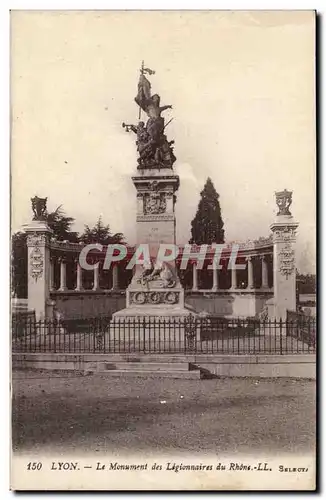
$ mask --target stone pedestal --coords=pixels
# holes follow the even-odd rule
[[[175,245],[176,241],[175,230],[176,226],[175,213],[176,192],[179,186],[179,177],[173,173],[172,169],[149,169],[139,171],[138,175],[132,178],[134,184],[137,191],[137,212],[136,216],[137,232],[137,246],[144,245],[148,250],[147,256],[143,253],[144,259],[147,263],[149,268],[146,275],[146,266],[137,264],[133,278],[126,292],[127,307],[115,313],[114,318],[127,318],[147,316],[154,317],[181,317],[188,316],[192,312],[184,307],[184,291],[182,287],[176,270],[175,259],[163,263],[163,268],[159,266],[157,258],[160,244]],[[151,261],[152,269],[148,261],[148,257]]]
[[[49,240],[52,232],[45,221],[36,220],[23,227],[27,235],[28,259],[28,310],[35,310],[36,319],[39,320],[47,317],[48,313],[47,309],[50,295],[51,267],[50,257]]]
[[[179,185],[179,177],[173,174],[172,169],[165,169],[158,171],[153,169],[153,171],[147,170],[142,171],[142,174],[135,176],[132,179],[137,191],[137,213],[136,217],[137,227],[137,243],[140,244],[144,243],[152,245],[154,250],[159,243],[176,244],[175,229],[176,224],[175,215],[175,204],[176,198],[175,193],[178,189]]]
[[[276,221],[271,226],[271,230],[273,234],[273,244],[274,248],[273,253],[273,271],[274,293],[274,298],[267,303],[269,317],[278,320],[286,320],[287,310],[296,311],[296,263],[295,254],[296,232],[298,225],[293,219],[292,215],[285,215],[281,214],[276,217]]]

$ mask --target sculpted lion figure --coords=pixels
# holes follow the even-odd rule
[[[160,286],[163,288],[171,288],[175,286],[176,282],[174,274],[169,266],[164,262],[157,261],[154,266],[152,262],[150,263],[144,264],[144,268],[142,273],[138,281],[140,284],[148,286],[149,281],[161,281]]]

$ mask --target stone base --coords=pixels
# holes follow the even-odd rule
[[[176,286],[170,288],[160,286],[160,282],[156,281],[151,282],[149,287],[140,285],[134,280],[128,288],[126,292],[126,308],[113,314],[113,319],[122,318],[147,318],[151,317],[156,318],[163,318],[167,319],[172,317],[176,318],[178,317],[183,318],[191,315],[195,315],[194,311],[189,308],[185,307],[184,300],[184,290],[178,282]]]
[[[182,319],[190,315],[195,316],[196,314],[193,310],[183,307],[163,305],[148,305],[146,306],[132,306],[116,312],[112,315],[114,320],[123,319],[138,318],[136,319],[142,318],[146,319],[153,318],[160,318],[165,319],[172,318],[176,318],[180,317]]]
[[[195,340],[200,340],[200,330],[199,326],[191,325],[187,320],[197,315],[186,307],[162,305],[145,306],[132,306],[119,311],[113,314],[113,318],[110,324],[110,338],[106,339],[107,344],[113,344],[118,343],[129,344],[133,347],[137,346],[140,350],[145,349],[159,351],[169,352],[171,350],[176,350],[190,347]]]

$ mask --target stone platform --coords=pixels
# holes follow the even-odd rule
[[[158,350],[163,349],[169,351],[171,343],[178,348],[189,343],[189,336],[200,338],[199,327],[198,332],[192,331],[194,327],[191,323],[191,318],[196,315],[193,310],[189,309],[178,303],[169,305],[163,303],[153,304],[145,302],[143,305],[133,303],[128,307],[113,314],[113,318],[110,324],[110,338],[106,341],[130,342],[134,344],[143,344],[145,348],[147,343],[150,342],[152,346],[158,344]],[[162,290],[162,294],[169,293],[172,291]],[[141,291],[135,293],[146,293]],[[150,291],[149,294],[154,293]]]
[[[151,318],[159,320],[159,318],[168,320],[168,318],[183,319],[191,315],[194,316],[195,314],[192,310],[185,307],[178,306],[158,305],[153,305],[149,306],[132,306],[118,311],[113,314],[113,321],[117,322],[119,320],[123,321],[123,320],[127,321],[133,318],[139,320],[143,318],[147,322],[149,322]]]

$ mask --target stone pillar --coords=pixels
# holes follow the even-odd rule
[[[252,258],[250,255],[247,259],[248,263],[248,283],[247,288],[252,289],[254,288],[253,269],[253,265]]]
[[[54,270],[55,262],[54,258],[51,258],[50,261],[50,291],[54,291],[55,290],[54,275]]]
[[[197,263],[193,263],[193,282],[192,291],[198,291],[198,282],[197,267]]]
[[[62,292],[67,290],[66,281],[66,262],[64,258],[62,256],[59,261],[60,263],[60,284],[59,291],[61,291]]]
[[[292,192],[285,190],[276,194],[276,202],[279,209],[275,222],[270,226],[273,236],[273,277],[274,297],[269,308],[269,315],[277,320],[281,319],[286,321],[287,310],[296,311],[296,263],[295,256],[296,230],[299,224],[294,221],[289,209],[292,202]]]
[[[261,258],[262,266],[262,278],[261,287],[264,289],[270,288],[268,286],[268,267],[267,258],[264,254]]]
[[[231,270],[231,289],[233,289],[233,290],[237,288],[237,272],[236,268],[232,267]]]
[[[77,291],[81,291],[83,289],[82,280],[82,268],[79,262],[79,258],[78,258],[75,260],[76,264],[76,286],[75,290]]]
[[[51,271],[50,254],[50,237],[52,232],[44,220],[34,220],[29,224],[24,226],[24,229],[27,234],[28,264],[28,309],[35,312],[36,319],[40,320],[47,317],[47,303],[50,293],[50,275]]]
[[[114,265],[112,269],[112,290],[118,290],[119,288],[119,281],[118,270],[118,266],[116,265]]]
[[[94,268],[94,276],[93,291],[97,291],[99,288],[99,263],[97,263]]]
[[[219,270],[218,269],[214,269],[212,270],[213,274],[213,282],[212,291],[217,291],[218,289],[219,284],[218,281],[218,274]]]

